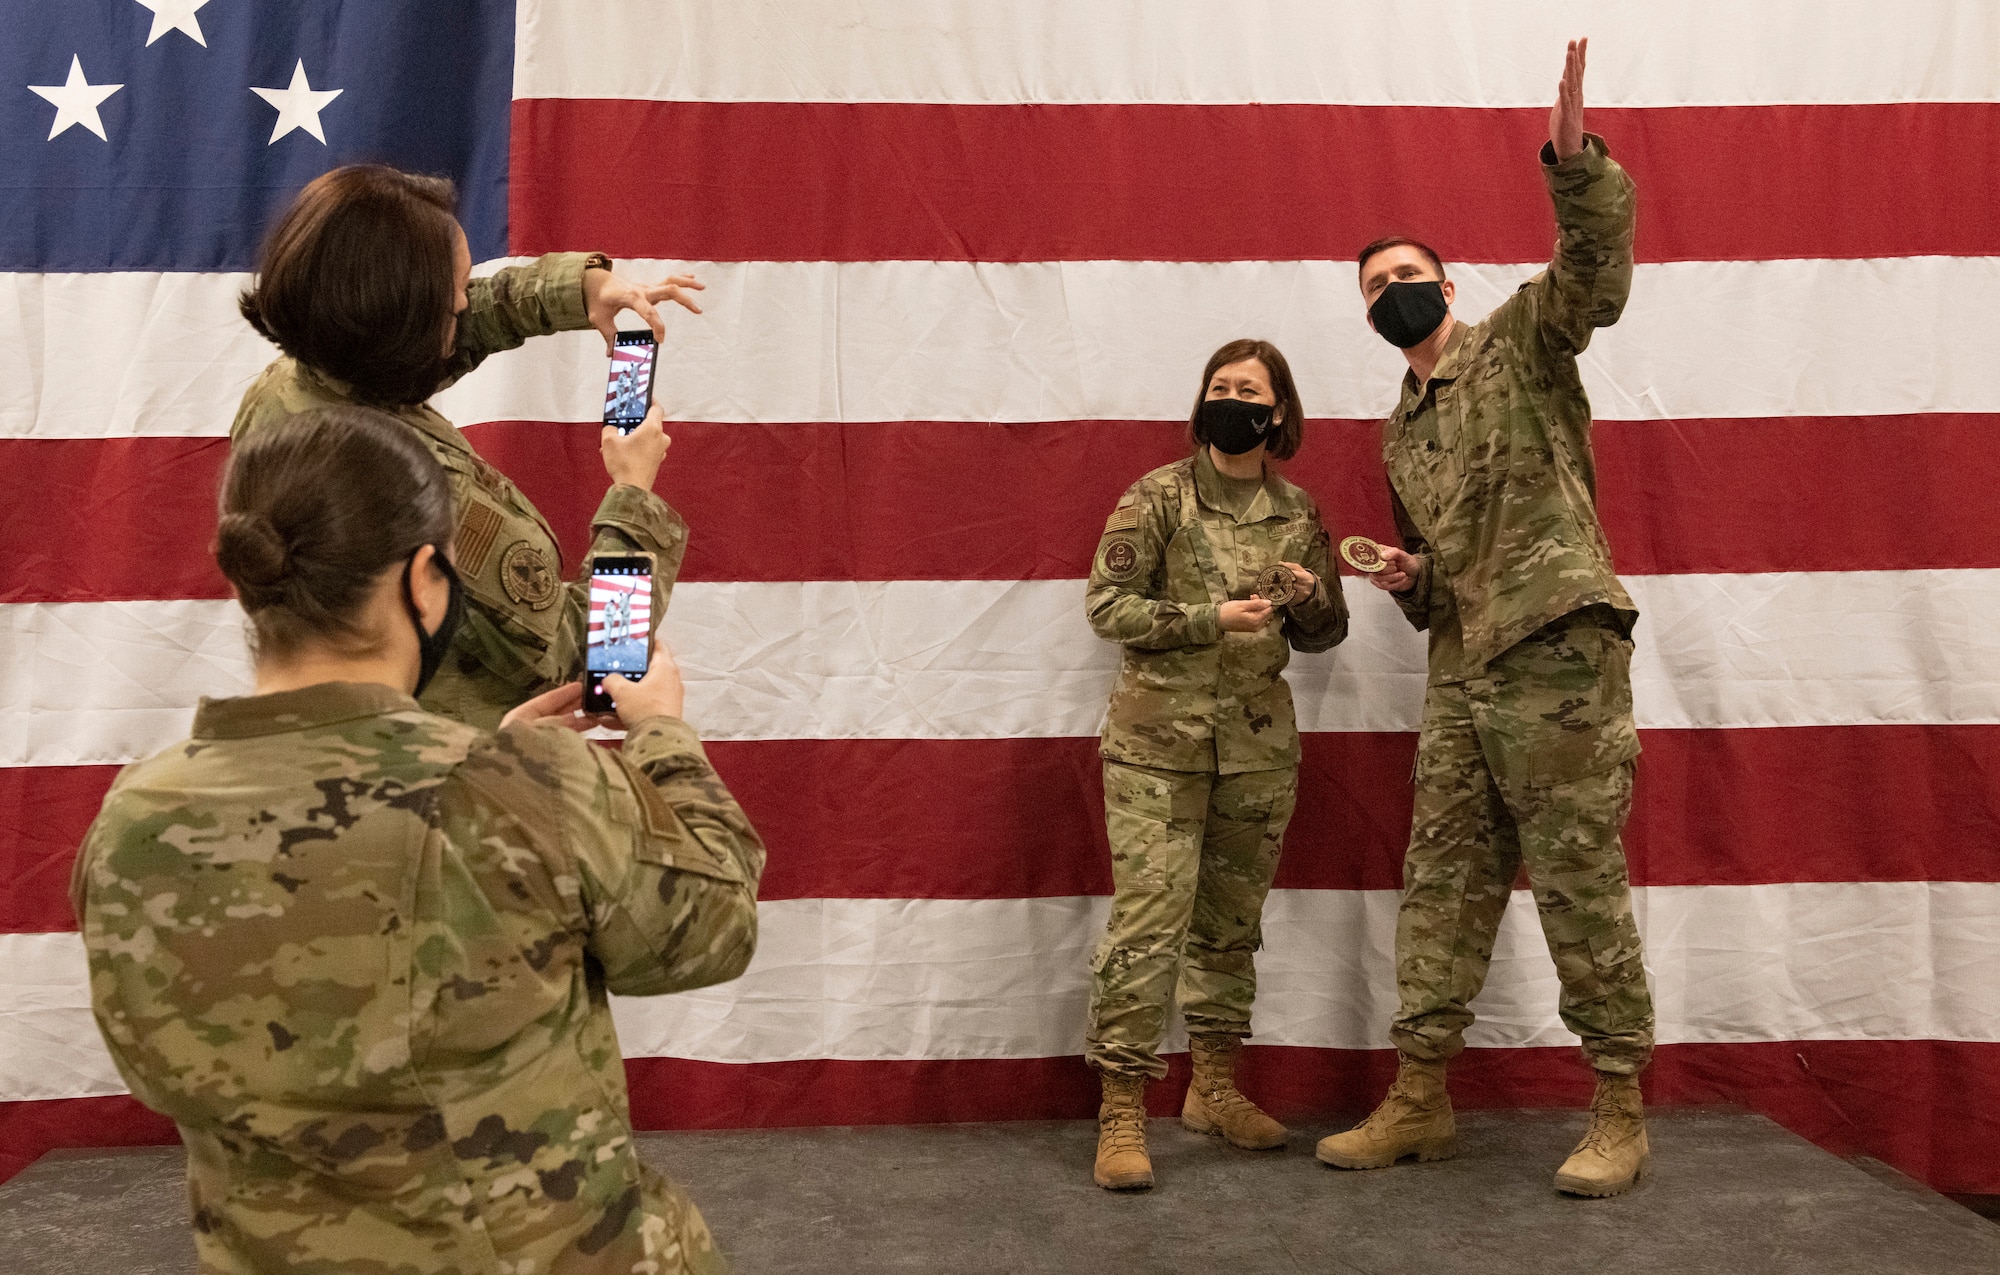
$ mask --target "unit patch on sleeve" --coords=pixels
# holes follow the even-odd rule
[[[1137,573],[1138,557],[1136,544],[1131,538],[1121,535],[1110,538],[1100,552],[1100,564],[1106,576],[1112,580],[1122,582],[1130,579]]]

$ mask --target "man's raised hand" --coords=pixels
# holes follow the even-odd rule
[[[1588,43],[1586,38],[1569,41],[1567,48],[1564,70],[1550,118],[1550,141],[1558,163],[1581,152],[1584,146],[1583,111],[1583,81]]]

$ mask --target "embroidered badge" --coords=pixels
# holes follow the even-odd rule
[[[454,559],[459,572],[471,576],[478,576],[483,573],[498,535],[504,524],[504,517],[490,506],[476,500],[467,500],[461,513],[454,536]]]
[[[556,575],[544,553],[525,540],[514,542],[505,552],[500,569],[502,587],[511,599],[536,611],[544,610],[555,601],[559,586]]]
[[[1111,539],[1102,550],[1100,561],[1103,570],[1108,578],[1118,581],[1126,581],[1136,574],[1138,563],[1136,544],[1129,538],[1119,536]]]
[[[1105,533],[1134,529],[1138,527],[1140,519],[1139,511],[1135,504],[1116,508],[1105,523]]]

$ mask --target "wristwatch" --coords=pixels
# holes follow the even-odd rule
[[[584,270],[599,269],[610,271],[614,269],[614,262],[609,256],[601,252],[592,252],[586,258],[584,264]]]

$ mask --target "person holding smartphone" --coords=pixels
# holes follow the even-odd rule
[[[635,1154],[621,1054],[606,996],[663,994],[735,979],[753,956],[763,845],[682,718],[683,685],[664,646],[641,681],[609,678],[610,718],[575,714],[582,686],[569,682],[514,709],[494,733],[425,711],[418,700],[451,651],[465,593],[447,547],[454,528],[451,476],[404,420],[344,405],[264,426],[234,450],[224,475],[214,555],[248,616],[256,677],[252,695],[200,702],[190,738],[122,771],[85,839],[71,883],[100,1031],[132,1093],[176,1122],[187,1150],[191,1218],[202,1270],[618,1271],[717,1272],[727,1269],[696,1207]],[[628,730],[622,752],[597,747],[568,727],[604,724]]]
[[[1094,1180],[1107,1189],[1148,1188],[1154,1180],[1144,1134],[1144,1085],[1167,1070],[1158,1053],[1170,1002],[1177,999],[1190,1036],[1194,1076],[1183,1106],[1183,1124],[1251,1150],[1284,1146],[1287,1131],[1235,1088],[1234,1064],[1250,1025],[1261,914],[1294,804],[1300,752],[1290,688],[1281,675],[1292,651],[1323,652],[1345,639],[1349,617],[1316,503],[1268,464],[1294,455],[1302,439],[1304,411],[1286,360],[1269,342],[1238,339],[1208,359],[1190,420],[1194,454],[1141,477],[1108,515],[1084,599],[1093,631],[1121,647],[1122,661],[1103,732],[1105,809],[1114,891],[1108,928],[1093,957],[1086,1061],[1099,1072],[1103,1096]]]
[[[493,355],[534,336],[594,326],[611,346],[619,313],[631,309],[649,324],[656,342],[665,335],[655,302],[671,301],[699,314],[692,293],[703,286],[690,275],[641,286],[617,277],[604,254],[558,253],[475,280],[466,236],[454,218],[452,183],[379,165],[353,165],[331,171],[307,185],[266,238],[255,283],[240,299],[246,319],[283,352],[246,391],[230,433],[237,444],[293,413],[342,402],[380,408],[402,421],[450,473],[457,515],[453,538],[468,607],[451,652],[423,697],[426,709],[490,729],[519,700],[580,676],[584,641],[588,581],[563,577],[560,549],[547,521],[518,487],[484,459],[428,399]],[[600,449],[611,485],[593,517],[591,553],[650,552],[655,557],[653,614],[663,614],[685,550],[687,530],[680,516],[651,490],[669,443],[656,407],[635,430],[604,429]]]

